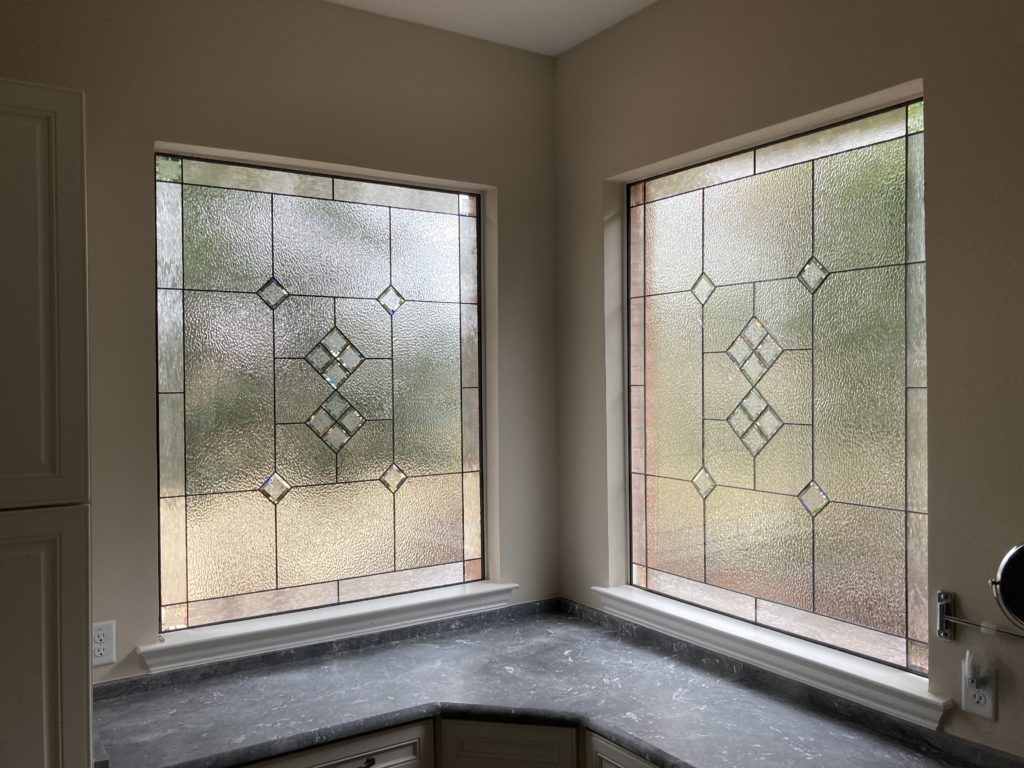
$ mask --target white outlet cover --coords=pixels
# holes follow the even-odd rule
[[[116,663],[116,621],[112,621],[97,622],[92,625],[90,652],[93,666],[102,666]]]

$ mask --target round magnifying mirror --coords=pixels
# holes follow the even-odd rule
[[[1024,544],[1019,544],[1010,549],[1000,564],[995,579],[990,581],[996,599],[1002,610],[1011,621],[1019,627],[1024,628]]]

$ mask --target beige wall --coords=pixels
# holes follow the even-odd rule
[[[558,281],[566,289],[559,313],[561,361],[560,384],[562,587],[570,598],[593,603],[589,586],[609,582],[604,553],[623,525],[608,503],[609,463],[620,427],[606,417],[606,395],[622,385],[605,372],[605,339],[593,330],[606,325],[603,241],[604,179],[921,77],[928,109],[926,149],[930,414],[931,586],[957,592],[965,616],[1005,625],[986,584],[1005,550],[1024,539],[1024,522],[1018,492],[1024,443],[1024,409],[1014,407],[1022,384],[1021,339],[1011,331],[1023,322],[1021,245],[1024,239],[1022,162],[1024,2],[980,2],[761,0],[664,0],[557,59]],[[993,723],[953,713],[950,731],[1024,755],[1024,643],[960,631],[957,642],[932,644],[932,689],[946,696],[959,696],[959,661],[968,644],[988,650],[1000,669],[1000,721]]]
[[[79,89],[86,91],[90,304],[94,618],[117,620],[120,655],[156,640],[158,607],[155,420],[153,149],[157,140],[231,149],[496,186],[500,199],[497,292],[487,297],[498,309],[499,364],[488,368],[501,396],[497,416],[501,520],[499,533],[501,577],[523,585],[513,598],[523,602],[557,594],[556,444],[553,438],[555,383],[553,284],[553,61],[548,58],[343,8],[320,0],[167,0],[163,2],[6,0],[0,6],[0,76]],[[140,673],[141,665],[133,654],[113,667],[96,668],[96,680]]]

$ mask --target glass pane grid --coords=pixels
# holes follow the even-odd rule
[[[923,102],[918,101],[629,186],[628,279],[627,283],[631,540],[631,582],[636,586],[927,675],[927,408],[923,186]]]
[[[161,604],[161,632],[484,579],[481,459],[479,195],[164,155],[156,155]]]

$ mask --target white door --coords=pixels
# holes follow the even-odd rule
[[[4,352],[0,366],[0,545],[0,691],[0,765],[24,768],[84,768],[90,763],[89,568],[85,214],[82,93],[0,80],[0,263],[4,280],[0,292],[0,321]]]

